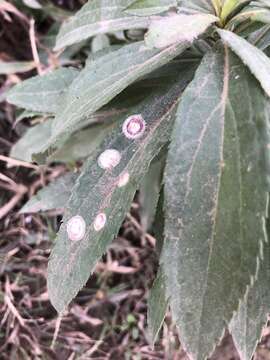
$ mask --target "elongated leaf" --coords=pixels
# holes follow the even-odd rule
[[[265,25],[265,26],[255,32],[250,35],[248,40],[254,45],[263,50],[267,49],[270,45],[270,25]]]
[[[115,122],[109,122],[101,125],[92,126],[88,129],[85,129],[74,134],[64,143],[64,145],[54,152],[47,160],[49,162],[57,161],[64,162],[70,162],[85,158],[91,155],[101,143],[107,135],[115,126]]]
[[[64,208],[71,194],[72,189],[78,176],[78,174],[69,173],[65,175],[58,178],[54,181],[37,192],[37,194],[31,197],[29,201],[21,208],[20,213],[35,213],[41,211],[46,211],[54,209],[59,209]]]
[[[180,10],[190,10],[194,12],[203,12],[208,14],[210,13],[214,14],[214,8],[212,5],[211,0],[180,0],[178,1],[180,8]]]
[[[129,85],[142,76],[162,66],[181,53],[189,46],[187,42],[169,47],[161,51],[147,49],[144,45],[142,41],[125,47],[110,54],[105,55],[93,62],[89,62],[74,83],[71,85],[66,97],[66,101],[59,111],[53,123],[53,131],[51,139],[44,146],[43,150],[44,152],[49,148],[55,146],[60,139],[60,142],[64,135],[70,134],[78,124],[82,120],[93,113],[108,102],[117,95]]]
[[[153,158],[164,144],[168,141],[173,121],[174,110],[178,101],[185,78],[172,87],[169,91],[155,96],[141,104],[132,114],[140,114],[146,122],[146,127],[142,136],[134,141],[126,137],[122,131],[122,122],[119,126],[105,142],[101,150],[113,149],[118,151],[120,163],[113,170],[105,171],[99,166],[100,152],[88,160],[72,192],[58,237],[50,259],[48,273],[48,288],[51,301],[55,308],[61,313],[85,283],[96,264],[119,229],[126,213],[130,206],[135,193]],[[78,215],[82,216],[85,222],[85,232],[82,240],[76,242],[69,239],[66,227],[69,220]],[[100,225],[100,219],[106,222]]]
[[[89,0],[76,15],[63,24],[57,37],[55,50],[58,50],[64,47],[86,39],[92,36],[99,34],[135,28],[143,28],[148,27],[150,19],[149,17],[139,17],[130,15],[124,12],[125,8],[132,2],[125,0]]]
[[[16,118],[16,120],[15,125],[16,125],[23,120],[29,118],[34,118],[38,117],[42,118],[46,116],[47,115],[49,116],[49,114],[47,114],[46,115],[43,113],[33,111],[25,110],[24,109]]]
[[[33,77],[18,84],[10,90],[7,97],[7,101],[19,107],[32,111],[48,113],[55,113],[57,110],[61,101],[69,86],[78,75],[78,70],[71,68],[60,68],[45,75]]]
[[[44,143],[50,138],[51,134],[51,130],[52,118],[42,123],[36,125],[28,129],[20,139],[15,143],[11,149],[10,153],[10,157],[28,162],[32,162],[32,155],[37,152],[42,148]]]
[[[205,359],[213,350],[238,307],[239,301],[244,297],[246,290],[257,270],[257,263],[261,245],[265,238],[265,219],[269,186],[269,161],[267,151],[270,136],[268,127],[270,112],[269,100],[249,71],[233,53],[229,52],[226,46],[225,53],[218,51],[207,54],[199,68],[193,81],[183,94],[179,108],[168,158],[165,180],[166,219],[165,226],[165,240],[162,263],[167,279],[168,294],[173,317],[179,329],[182,343],[194,359]]]
[[[178,5],[177,4],[176,0],[137,0],[130,5],[129,5],[125,11],[126,12],[133,15],[142,16],[148,16],[161,13],[166,11],[172,7],[176,7]]]
[[[259,81],[264,89],[268,96],[270,96],[270,59],[259,49],[254,46],[244,39],[233,33],[229,31],[219,29],[218,32],[222,39],[242,60],[249,68],[250,70]]]
[[[221,17],[222,21],[225,21],[228,16],[236,9],[239,7],[249,3],[251,1],[249,0],[225,0],[223,5],[222,8]]]
[[[166,282],[165,279],[165,275],[161,267],[158,272],[157,276],[151,289],[149,293],[148,306],[148,312],[147,316],[148,322],[148,330],[152,344],[153,346],[156,341],[159,332],[163,324],[166,313],[168,306],[168,300],[165,286]]]
[[[0,74],[7,75],[17,73],[23,73],[31,70],[35,68],[36,64],[32,61],[24,62],[6,62],[0,61]]]
[[[237,349],[240,355],[242,360],[250,360],[255,351],[258,342],[260,341],[263,327],[266,325],[267,317],[270,312],[270,290],[269,286],[270,278],[270,245],[269,240],[264,245],[263,256],[263,260],[261,260],[260,266],[257,278],[245,298],[241,303],[238,311],[234,316],[230,325],[230,329]],[[270,228],[269,220],[268,218],[267,223],[268,237]]]
[[[166,47],[175,43],[183,42],[187,41],[192,42],[200,35],[213,23],[218,20],[215,16],[208,14],[202,14],[186,15],[180,14],[178,15],[168,16],[152,22],[147,33],[145,38],[146,44],[149,48],[162,48]]]
[[[160,158],[158,159],[154,159],[150,166],[148,171],[142,182],[142,185],[140,189],[140,194],[139,199],[141,207],[140,210],[140,214],[142,227],[144,231],[150,230],[152,225],[155,218],[156,211],[160,193],[162,185],[162,181],[164,166],[164,158]]]

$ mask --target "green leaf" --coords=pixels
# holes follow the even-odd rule
[[[58,161],[67,163],[88,157],[94,152],[96,148],[100,146],[101,143],[108,134],[115,127],[115,123],[110,121],[110,122],[102,124],[91,126],[90,128],[79,131],[75,133],[66,141],[62,147],[61,147],[48,157],[47,161],[49,162]]]
[[[18,62],[6,62],[0,61],[0,74],[3,75],[7,75],[17,73],[23,73],[31,70],[35,68],[36,66],[34,62],[33,61],[23,62],[24,61]]]
[[[32,162],[32,157],[33,153],[39,152],[42,147],[51,136],[51,130],[52,118],[46,121],[36,125],[28,129],[22,137],[15,143],[11,149],[10,153],[10,157],[28,162]]]
[[[225,47],[225,52],[218,51],[207,54],[197,71],[195,78],[182,96],[178,111],[165,173],[165,243],[163,248],[162,263],[167,280],[167,286],[173,318],[179,330],[183,345],[194,359],[202,360],[210,355],[238,307],[239,302],[244,296],[252,278],[256,273],[261,244],[266,240],[265,221],[269,187],[269,162],[267,146],[270,139],[268,126],[270,118],[270,105],[258,83],[237,57]]]
[[[198,36],[205,32],[207,28],[217,20],[215,16],[208,14],[202,14],[186,15],[180,14],[178,15],[168,16],[158,20],[154,20],[151,24],[145,38],[146,45],[150,48],[162,48],[166,47],[175,43],[188,42],[192,43]]]
[[[187,42],[169,47],[163,50],[151,50],[146,48],[142,42],[138,42],[124,47],[112,53],[107,54],[93,61],[88,62],[84,70],[82,70],[76,81],[70,87],[67,94],[65,102],[59,111],[53,123],[52,136],[50,140],[43,146],[42,153],[51,147],[57,146],[59,140],[73,132],[75,127],[86,117],[90,115],[107,103],[136,80],[167,63],[175,57],[180,54],[189,46]]]
[[[125,11],[125,12],[133,15],[142,16],[148,16],[161,13],[162,12],[164,12],[168,10],[172,7],[176,7],[178,5],[177,4],[176,0],[138,0],[129,5]]]
[[[270,59],[259,49],[254,46],[244,39],[233,33],[229,31],[225,30],[217,29],[218,32],[224,43],[225,43],[243,60],[244,64],[248,66],[250,70],[259,81],[264,89],[268,96],[270,96]]]
[[[28,110],[44,113],[55,113],[59,107],[59,105],[68,88],[73,81],[79,74],[78,70],[71,68],[60,68],[42,76],[35,76],[18,84],[9,91],[7,97],[7,101],[10,103]]]
[[[150,19],[149,17],[139,17],[130,15],[124,12],[125,9],[132,1],[122,0],[89,0],[75,15],[63,24],[57,37],[55,49],[58,50],[64,47],[86,39],[95,35],[122,30],[138,28],[144,28],[148,27]]]
[[[251,1],[249,0],[225,0],[223,6],[222,5],[221,20],[224,21],[225,21],[229,15],[239,7],[249,3]]]
[[[270,45],[270,25],[265,25],[265,26],[251,34],[248,39],[251,43],[262,50],[263,50],[267,49]]]
[[[49,263],[48,276],[48,286],[50,299],[54,307],[61,313],[85,283],[96,264],[112,240],[116,236],[127,211],[130,206],[136,191],[152,160],[160,150],[163,145],[168,141],[174,118],[174,111],[178,102],[181,91],[187,80],[187,74],[183,73],[180,80],[166,92],[161,93],[146,100],[130,114],[140,114],[147,124],[143,135],[134,141],[126,137],[122,131],[122,122],[106,140],[99,151],[86,162],[73,190],[66,211]],[[77,215],[81,216],[85,223],[85,233],[81,241],[71,241],[67,233],[67,223]],[[119,152],[115,154],[120,156],[120,163],[111,170],[103,170],[100,166],[100,157],[108,149],[113,149]],[[106,214],[104,228],[100,224]]]
[[[148,323],[148,331],[152,345],[156,342],[158,334],[163,324],[168,306],[168,300],[166,295],[166,291],[165,284],[166,286],[166,281],[164,273],[161,267],[158,272],[157,276],[151,289],[149,293],[148,304],[148,308],[147,306],[148,311],[147,315]]]
[[[232,18],[226,25],[226,29],[228,29],[232,31],[235,31],[239,33],[242,32],[241,27],[249,29],[250,27],[251,31],[253,27],[258,28],[259,28],[263,25],[260,23],[269,23],[270,10],[264,9],[257,7],[252,6],[248,6],[243,9],[243,10],[233,17]]]
[[[210,0],[178,0],[179,6],[180,6],[180,10],[190,10],[194,12],[201,12],[209,14],[211,13],[214,14],[214,8]]]
[[[140,189],[139,202],[140,200],[140,212],[141,224],[144,231],[147,231],[151,229],[155,217],[157,206],[162,185],[163,172],[164,168],[164,157],[162,158],[159,157],[158,159],[154,159],[151,164],[147,173],[142,182],[142,185]]]
[[[79,174],[67,173],[67,174],[58,178],[37,192],[37,194],[31,197],[25,205],[21,208],[20,213],[35,213],[41,211],[46,211],[54,209],[59,209],[64,208],[71,194],[72,189]]]
[[[46,114],[38,112],[27,110],[23,110],[16,118],[16,120],[15,125],[16,125],[23,120],[29,118],[35,118],[37,117],[42,118],[47,115],[49,116],[49,114]]]
[[[260,264],[259,271],[254,283],[249,290],[245,298],[241,303],[237,312],[234,316],[230,325],[230,331],[233,337],[238,352],[243,360],[250,360],[255,351],[257,345],[261,338],[262,330],[265,325],[266,327],[267,317],[270,312],[270,290],[269,286],[270,280],[270,270],[269,266],[270,262],[270,246],[269,241],[264,244],[263,257]],[[269,233],[269,218],[267,221],[268,235]]]

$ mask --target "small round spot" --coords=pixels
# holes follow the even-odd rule
[[[120,188],[126,186],[129,181],[130,176],[128,172],[124,172],[124,173],[120,175],[118,183],[118,187]]]
[[[84,219],[81,216],[77,215],[73,217],[67,222],[66,228],[68,235],[69,239],[73,241],[79,241],[83,238],[85,234],[86,226]]]
[[[94,221],[94,228],[96,232],[100,231],[103,227],[104,229],[104,227],[106,223],[106,215],[105,213],[101,213],[97,215]]]
[[[123,122],[122,130],[125,136],[130,139],[136,139],[142,136],[145,130],[146,126],[146,125],[145,121],[141,115],[133,115],[126,119],[124,123]]]
[[[112,149],[108,149],[103,152],[100,155],[98,159],[98,165],[103,169],[111,169],[117,166],[119,163],[121,159],[121,155],[118,150]]]

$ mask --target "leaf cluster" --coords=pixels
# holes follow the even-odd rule
[[[90,43],[92,48],[82,69],[66,66],[22,82],[10,90],[6,100],[25,110],[18,121],[27,116],[42,117],[43,121],[31,128],[12,149],[11,156],[27,161],[71,163],[78,160],[84,162],[79,174],[68,174],[43,189],[24,206],[22,212],[43,211],[59,207],[65,207],[65,214],[50,258],[48,272],[48,288],[52,304],[61,314],[84,285],[108,246],[118,232],[135,194],[139,189],[142,208],[142,223],[145,231],[153,228],[157,236],[157,249],[160,259],[159,271],[149,296],[148,320],[151,337],[155,342],[169,305],[183,345],[192,359],[205,359],[211,354],[227,327],[231,332],[242,359],[251,358],[270,309],[268,219],[270,120],[270,3],[266,0],[91,0],[61,25],[56,37],[55,51],[62,49],[62,59],[67,59]],[[73,234],[81,233],[75,242]]]

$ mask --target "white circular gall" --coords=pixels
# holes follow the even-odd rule
[[[97,230],[97,232],[104,228],[105,224],[106,224],[106,220],[107,218],[105,213],[99,213],[96,217],[94,221],[94,228],[96,232]]]
[[[124,173],[120,175],[118,182],[118,187],[120,188],[126,186],[129,181],[130,176],[128,172],[124,172]]]
[[[125,136],[129,139],[136,139],[142,136],[145,130],[146,126],[146,125],[145,121],[141,115],[133,115],[129,117],[128,117],[123,124],[122,129],[123,132]]]
[[[112,149],[108,149],[103,152],[102,152],[98,158],[98,165],[103,169],[111,169],[117,166],[119,163],[121,159],[121,155],[118,150]]]
[[[73,241],[80,241],[85,236],[86,226],[84,219],[81,216],[77,215],[76,215],[69,220],[66,225],[66,228],[69,239]]]

